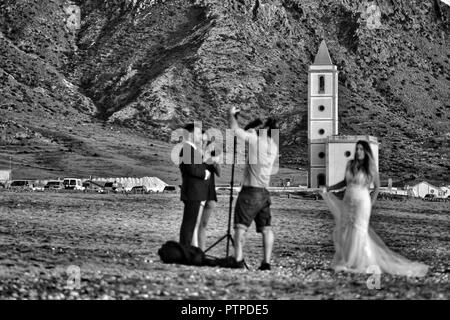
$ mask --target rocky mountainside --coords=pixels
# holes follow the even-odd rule
[[[307,71],[314,58],[321,40],[325,38],[332,59],[339,69],[339,130],[341,134],[371,134],[380,139],[380,169],[382,177],[404,182],[414,179],[449,182],[450,92],[449,7],[439,0],[380,0],[376,1],[324,0],[86,0],[70,1],[2,0],[0,4],[0,160],[5,166],[10,155],[23,159],[29,167],[39,167],[43,174],[57,168],[58,174],[85,173],[79,166],[87,167],[98,159],[92,158],[96,153],[106,163],[115,162],[115,173],[131,174],[134,167],[128,163],[142,156],[129,152],[132,144],[123,146],[123,139],[147,139],[168,143],[172,131],[188,120],[201,120],[205,127],[226,128],[226,110],[232,105],[241,106],[243,123],[256,116],[276,115],[281,121],[281,163],[287,166],[304,168],[307,164]],[[126,158],[116,159],[114,149]],[[67,157],[78,159],[68,164]],[[112,133],[121,131],[116,140]]]

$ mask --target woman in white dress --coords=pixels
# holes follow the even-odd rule
[[[370,146],[368,142],[361,140],[356,143],[355,158],[348,162],[345,173],[345,180],[329,188],[322,187],[322,195],[335,219],[335,228],[333,236],[335,253],[332,265],[335,271],[345,271],[361,273],[372,273],[377,272],[408,276],[421,277],[427,273],[429,267],[419,262],[413,262],[390,250],[378,236],[369,226],[371,209],[376,200],[379,190],[379,177]],[[343,201],[328,191],[346,187]],[[373,182],[375,188],[371,198],[370,187]]]

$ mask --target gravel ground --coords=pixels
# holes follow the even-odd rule
[[[369,289],[367,285],[370,275],[336,273],[329,268],[333,255],[332,233],[333,221],[323,201],[298,199],[284,195],[272,197],[273,227],[276,235],[272,271],[257,271],[262,256],[262,241],[252,225],[246,243],[245,254],[250,270],[237,270],[214,267],[196,267],[161,263],[157,251],[166,240],[177,240],[182,213],[182,205],[177,194],[130,195],[67,193],[17,193],[2,191],[0,197],[0,299],[269,299],[449,299],[449,204],[411,200],[407,202],[378,201],[374,209],[371,225],[391,249],[413,260],[425,262],[431,267],[427,276],[422,279],[385,275],[380,276],[380,289]],[[210,221],[208,232],[208,245],[226,234],[228,213],[228,196],[219,196],[217,209]],[[81,271],[80,287],[70,288],[71,270]],[[225,257],[225,240],[207,253],[220,257]]]

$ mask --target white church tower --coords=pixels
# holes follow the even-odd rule
[[[327,138],[334,135],[338,135],[338,75],[337,66],[333,65],[324,39],[321,43],[313,65],[309,66],[308,79],[308,138],[309,160],[309,179],[308,183],[309,187],[314,188],[327,183],[327,158],[326,156]]]
[[[369,135],[338,135],[338,73],[337,68],[332,62],[325,41],[322,41],[314,62],[309,68],[308,81],[309,86],[308,93],[308,128],[309,176],[308,186],[311,188],[316,188],[322,185],[331,186],[343,180],[345,175],[345,169],[348,161],[354,158],[354,152],[357,141],[364,140],[370,144],[373,154],[375,163],[378,169],[379,142],[377,138]]]

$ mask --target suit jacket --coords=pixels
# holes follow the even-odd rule
[[[181,200],[186,201],[202,201],[207,200],[209,181],[205,179],[205,170],[207,170],[207,165],[203,163],[201,152],[195,149],[189,144],[185,143],[180,153],[180,163],[179,167],[182,175],[181,196]]]
[[[211,176],[208,182],[208,191],[207,200],[212,200],[217,202],[217,194],[215,188],[215,175],[219,176],[220,177],[221,172],[221,168],[219,164],[213,163],[215,164],[207,164],[207,170],[211,171]]]

